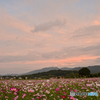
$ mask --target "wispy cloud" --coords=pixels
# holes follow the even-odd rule
[[[38,25],[33,28],[35,29],[31,31],[34,33],[35,32],[47,31],[53,28],[58,27],[62,27],[66,24],[66,20],[57,20],[55,21],[51,21],[44,23]]]
[[[0,56],[0,63],[5,63],[14,62],[18,61],[16,62],[25,61],[31,61],[40,60],[41,59],[42,60],[41,56],[39,55],[41,54],[31,53],[32,54],[28,53],[30,54],[19,56],[21,55],[11,56],[12,55],[4,56]]]
[[[0,3],[0,69],[2,69],[1,73],[7,73],[7,69],[6,71],[5,68],[11,68],[11,71],[8,72],[15,71],[15,69],[19,70],[23,72],[27,70],[26,69],[30,68],[30,70],[38,69],[39,68],[51,66],[55,66],[56,65],[61,67],[65,66],[69,67],[76,66],[81,66],[92,65],[97,63],[100,64],[99,60],[100,52],[100,9],[99,4],[100,6],[100,1],[98,0],[85,1],[83,0],[46,0],[48,1],[42,0],[23,0],[9,1],[5,0],[5,1],[1,0]]]
[[[74,35],[73,36],[72,38],[76,37],[77,38],[81,37],[79,38],[83,37],[84,38],[86,36],[95,36],[93,35],[98,36],[100,32],[100,25],[93,25],[89,26],[86,27],[82,28],[81,28],[77,30],[72,34],[76,34]]]

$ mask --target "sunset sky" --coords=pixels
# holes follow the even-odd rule
[[[56,66],[60,68],[65,67],[82,67],[94,65],[100,65],[100,0],[0,0],[0,73],[1,75],[6,74],[18,74],[28,72],[33,70],[40,69],[46,67],[56,67]]]

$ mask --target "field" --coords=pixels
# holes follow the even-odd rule
[[[100,78],[82,78],[84,79],[80,78],[82,79],[56,79],[40,80],[0,80],[0,100],[40,100],[38,99],[43,100],[100,100]],[[75,97],[70,96],[70,92],[72,91],[77,92],[98,92],[99,96],[73,96]]]

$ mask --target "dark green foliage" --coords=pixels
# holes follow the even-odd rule
[[[59,79],[60,77],[71,78],[87,77],[100,77],[100,73],[90,74],[90,70],[87,68],[83,68],[78,71],[64,70],[52,70],[47,72],[43,72],[35,74],[28,75],[14,76],[2,76],[3,79],[12,79],[10,78],[14,79],[15,76],[15,79],[19,79],[21,76],[22,79],[26,79],[26,77],[29,79],[47,79],[55,77]]]
[[[79,75],[82,76],[89,76],[90,74],[90,70],[86,67],[79,70]]]
[[[38,73],[37,74],[27,75],[19,76],[23,78],[27,77],[32,79],[37,78],[45,78],[58,77],[56,78],[60,77],[58,78],[62,77],[65,77],[66,75],[70,76],[71,73],[75,74],[76,73],[79,71],[75,71],[65,70],[50,70],[52,71]]]

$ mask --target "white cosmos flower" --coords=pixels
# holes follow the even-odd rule
[[[50,80],[47,80],[48,84]]]
[[[47,90],[46,89],[46,93],[49,94],[51,92]]]
[[[43,85],[45,85],[44,81],[42,84]]]

